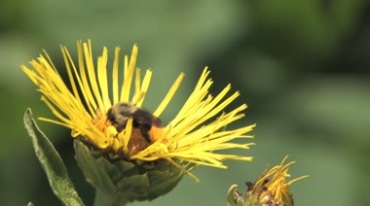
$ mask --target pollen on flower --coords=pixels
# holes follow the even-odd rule
[[[246,161],[251,161],[253,157],[223,153],[218,152],[222,150],[235,149],[247,149],[254,144],[246,140],[239,144],[233,141],[237,139],[248,139],[254,137],[246,134],[251,131],[255,125],[245,125],[235,129],[225,129],[228,125],[245,117],[244,110],[248,107],[244,104],[232,110],[226,107],[239,96],[239,92],[230,93],[231,86],[227,85],[221,92],[215,95],[210,94],[209,90],[214,82],[208,77],[210,73],[207,67],[202,72],[196,86],[174,118],[164,125],[160,120],[160,116],[175,95],[184,77],[183,72],[178,76],[154,112],[148,111],[144,109],[145,98],[150,86],[152,71],[147,69],[143,76],[140,69],[136,67],[138,52],[138,47],[134,45],[131,56],[126,55],[123,59],[123,70],[121,66],[120,47],[115,49],[112,69],[108,69],[108,51],[105,47],[95,63],[91,41],[85,42],[78,41],[77,45],[78,55],[76,64],[65,46],[61,47],[69,82],[68,86],[59,74],[57,69],[46,52],[37,59],[31,61],[31,69],[22,64],[21,68],[37,87],[42,96],[42,100],[51,110],[55,118],[39,118],[42,120],[63,126],[71,129],[73,138],[81,137],[98,150],[121,155],[123,157],[134,161],[138,160],[146,162],[161,160],[166,160],[183,169],[191,168],[183,165],[202,165],[222,168],[226,168],[223,162],[227,159]]]
[[[103,114],[99,111],[97,111],[95,116],[92,120],[92,122],[99,130],[104,131],[109,127],[111,126],[111,124],[108,120],[107,122],[107,115],[105,114]]]

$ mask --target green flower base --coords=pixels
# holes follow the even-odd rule
[[[176,186],[183,176],[184,173],[179,169],[166,160],[161,160],[150,162],[141,162],[125,160],[125,159],[119,156],[100,152],[89,146],[77,139],[74,142],[74,146],[76,153],[76,158],[78,163],[84,174],[87,181],[96,188],[97,193],[95,205],[125,205],[127,202],[138,201],[152,200],[171,191]]]

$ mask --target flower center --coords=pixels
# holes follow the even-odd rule
[[[158,139],[162,134],[163,126],[159,118],[155,116],[149,112],[132,104],[128,103],[117,103],[110,108],[107,112],[106,116],[108,123],[115,127],[118,135],[125,130],[129,119],[132,119],[132,129],[128,143],[128,151],[126,155],[130,156],[134,155],[143,150]]]

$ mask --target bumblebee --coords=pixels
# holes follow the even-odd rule
[[[132,133],[128,145],[128,149],[129,151],[127,155],[131,156],[139,152],[147,147],[152,143],[157,140],[162,133],[163,126],[160,119],[149,112],[132,104],[128,103],[119,103],[112,106],[107,112],[107,118],[116,129],[119,133],[126,127],[126,124],[129,118],[133,118],[133,124]]]

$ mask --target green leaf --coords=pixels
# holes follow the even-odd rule
[[[69,206],[79,206],[84,204],[78,195],[68,175],[67,170],[61,158],[50,141],[38,127],[32,115],[31,109],[27,109],[24,116],[24,123],[27,130],[32,140],[35,152],[43,168],[47,175],[49,183],[54,193],[60,200],[64,205]]]

